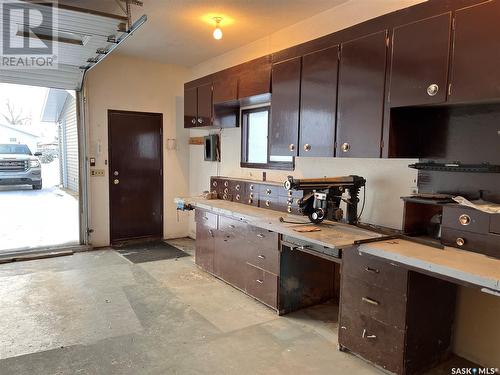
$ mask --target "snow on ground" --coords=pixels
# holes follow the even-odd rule
[[[43,190],[32,190],[31,186],[0,186],[0,252],[8,250],[41,247],[79,242],[79,234],[78,199],[58,188],[59,180],[59,162],[56,158],[52,163],[42,165]]]

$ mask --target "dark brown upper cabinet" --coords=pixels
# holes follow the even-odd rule
[[[302,62],[300,118],[299,156],[334,157],[335,127],[337,92],[338,59],[339,47],[335,46],[330,48],[311,53],[303,56]]]
[[[442,103],[446,101],[447,83],[449,61],[451,22],[451,12],[443,14],[394,28],[392,44],[392,57],[389,99],[391,107],[407,106]]]
[[[299,57],[272,65],[272,96],[271,119],[269,134],[269,157],[271,162],[283,162],[292,161],[294,156],[297,156],[299,129],[300,80],[301,74],[301,58]]]
[[[255,69],[246,69],[240,74],[239,79],[238,98],[241,99],[268,94],[270,93],[271,89],[271,64],[264,64],[264,65]]]
[[[489,1],[477,5],[457,10],[455,14],[454,27],[453,52],[450,94],[450,102],[456,103],[460,102],[483,101],[500,98],[500,1]]]
[[[343,43],[341,47],[341,56],[339,72],[338,105],[337,134],[337,156],[344,157],[380,157],[383,120],[383,110],[385,83],[386,78],[387,44],[388,31],[383,31],[372,34]]]
[[[220,79],[214,81],[213,86],[213,105],[233,101],[238,99],[238,83],[237,76],[234,75],[232,76]]]
[[[186,128],[195,127],[197,124],[197,87],[184,90],[184,127]]]
[[[213,107],[212,102],[212,84],[210,83],[198,87],[198,100],[197,105],[198,117],[197,122],[198,120],[198,126],[212,126],[212,111]]]

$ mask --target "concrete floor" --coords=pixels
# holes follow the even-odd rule
[[[138,264],[133,264],[113,250],[77,253],[72,256],[0,265],[0,371],[1,375],[16,374],[270,374],[382,374],[378,370],[352,355],[337,351],[337,305],[328,304],[306,309],[280,318],[270,309],[197,268],[192,257]],[[194,241],[185,239],[170,242],[192,254]]]

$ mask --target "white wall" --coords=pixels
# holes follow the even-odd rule
[[[367,178],[367,206],[362,218],[363,221],[396,228],[401,227],[402,211],[402,204],[399,197],[410,193],[415,185],[416,173],[406,166],[413,160],[299,158],[293,175],[309,177],[334,176],[348,174],[358,174]],[[269,36],[199,64],[192,69],[192,79],[197,78],[288,47],[328,34],[377,16],[421,2],[421,0],[352,0],[342,5],[324,12],[275,33]],[[485,295],[477,290],[468,288],[460,288],[457,309],[455,329],[454,350],[457,354],[488,367],[500,367],[500,337],[499,326],[500,298]],[[240,168],[240,129],[226,129],[221,134],[222,159],[221,163],[203,162],[202,146],[190,146],[190,158],[189,183],[191,194],[196,194],[209,189],[209,177],[213,175],[221,175],[233,177],[248,177],[261,179],[261,171]],[[288,172],[267,171],[268,180],[282,181]],[[191,130],[191,136],[204,135],[207,131]],[[190,219],[190,235],[194,236],[194,223]]]
[[[181,237],[187,235],[187,219],[181,216],[178,221],[173,200],[175,196],[186,195],[188,191],[188,179],[189,155],[187,146],[188,132],[183,129],[183,83],[189,80],[189,70],[186,68],[122,56],[110,56],[89,73],[85,83],[86,107],[86,119],[88,130],[88,143],[89,157],[96,157],[96,168],[106,169],[106,177],[89,177],[90,226],[94,231],[91,237],[92,246],[109,246],[109,219],[108,152],[108,142],[107,113],[108,109],[163,113],[164,164],[164,238]],[[167,150],[165,141],[169,138],[177,139],[177,150]]]

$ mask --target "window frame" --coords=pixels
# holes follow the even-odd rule
[[[294,170],[294,162],[271,162],[269,153],[270,149],[269,141],[270,131],[271,109],[271,103],[265,103],[267,104],[257,106],[247,107],[243,107],[240,109],[241,129],[241,146],[240,167],[245,168],[265,169],[284,170]],[[266,111],[268,112],[267,143],[267,163],[255,163],[247,161],[248,155],[248,114]]]

